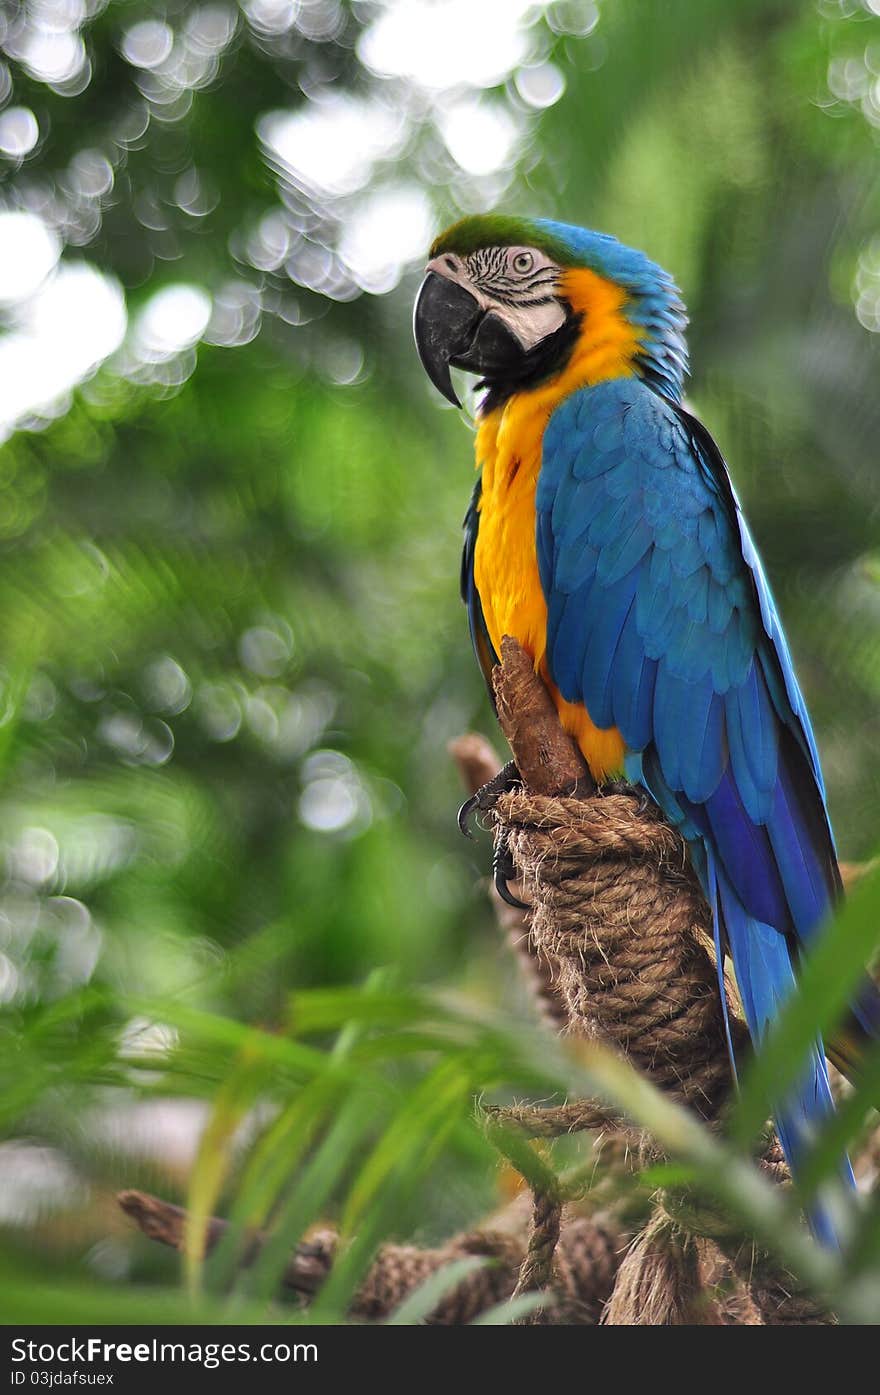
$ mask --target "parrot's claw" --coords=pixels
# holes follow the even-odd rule
[[[528,904],[514,896],[507,883],[518,878],[518,871],[510,853],[506,835],[501,834],[496,840],[493,858],[493,881],[495,889],[502,901],[513,908],[521,910],[529,909]]]
[[[515,761],[510,761],[491,780],[487,782],[472,796],[462,804],[457,817],[458,825],[462,834],[469,838],[473,837],[469,825],[472,815],[478,812],[489,812],[500,796],[521,783],[519,774]]]
[[[632,785],[624,778],[617,778],[604,781],[599,787],[599,792],[603,795],[631,795],[637,791],[637,787]]]
[[[653,802],[650,796],[643,786],[631,783],[623,778],[605,782],[601,787],[600,793],[604,795],[622,795],[638,798],[637,813],[640,816],[646,813],[651,806]]]
[[[502,794],[521,785],[521,778],[515,761],[510,761],[500,771],[461,806],[458,815],[458,824],[461,832],[467,837],[473,838],[469,825],[473,814],[489,812]],[[510,853],[506,834],[499,829],[493,855],[493,881],[496,892],[503,902],[518,910],[528,909],[527,905],[512,894],[508,886],[509,882],[517,879],[518,872]]]

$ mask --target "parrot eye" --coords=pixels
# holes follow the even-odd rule
[[[524,275],[531,271],[534,263],[534,258],[531,252],[525,251],[521,251],[514,255],[511,262],[512,268],[518,275]]]

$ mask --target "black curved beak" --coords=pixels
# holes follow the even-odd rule
[[[514,380],[521,374],[529,356],[515,335],[495,313],[484,309],[465,287],[434,271],[428,271],[417,297],[414,312],[414,336],[422,363],[433,384],[455,406],[461,406],[452,384],[450,366],[458,367],[482,376],[488,384],[509,379]]]
[[[461,406],[451,381],[450,366],[470,345],[483,312],[477,301],[465,288],[434,271],[430,271],[424,279],[415,303],[413,324],[416,346],[423,366],[432,383],[454,406]]]

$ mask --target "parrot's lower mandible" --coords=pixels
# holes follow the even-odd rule
[[[719,450],[707,430],[681,404],[687,361],[684,309],[671,277],[643,254],[603,234],[546,220],[476,215],[454,225],[435,241],[415,309],[415,336],[423,365],[436,387],[456,405],[450,365],[480,375],[484,390],[476,439],[478,478],[465,523],[463,590],[474,648],[487,680],[506,633],[520,641],[549,689],[564,727],[575,737],[597,782],[623,778],[645,790],[683,835],[713,915],[719,966],[729,954],[752,1039],[759,1044],[793,985],[798,956],[828,918],[841,886],[816,743],[775,603]],[[794,1170],[832,1106],[823,1045],[817,1041],[798,1087],[776,1105],[777,1132]],[[867,980],[852,1008],[852,1022],[827,1053],[845,1071],[852,1070],[864,1035],[880,1035],[880,998]],[[833,1215],[820,1201],[810,1220],[823,1243],[836,1244]]]

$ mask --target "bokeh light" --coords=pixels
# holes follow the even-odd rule
[[[23,160],[35,147],[39,138],[39,126],[34,114],[29,108],[17,106],[8,108],[0,114],[0,152],[11,160],[17,162]]]
[[[124,295],[116,282],[86,263],[65,262],[53,276],[44,279],[37,292],[14,307],[10,330],[0,336],[0,433],[6,433],[24,417],[49,416],[64,409],[69,392],[107,359],[121,343],[127,325]]]
[[[251,41],[283,62],[303,60],[306,98],[258,112],[252,130],[277,185],[279,205],[230,233],[229,243],[244,271],[287,279],[311,294],[340,302],[393,290],[408,266],[418,261],[434,227],[438,169],[462,211],[500,197],[509,179],[513,153],[527,142],[527,114],[558,102],[564,87],[559,69],[543,57],[545,42],[536,20],[546,7],[517,3],[382,3],[354,37],[364,78],[356,90],[310,77],[312,56],[329,53],[345,27],[342,6],[320,0],[292,4],[256,0],[238,9],[230,4],[189,5],[119,23],[114,37],[130,83],[100,141],[74,149],[53,183],[25,182],[6,195],[7,247],[17,235],[19,276],[3,290],[3,303],[21,302],[21,324],[11,325],[4,357],[26,364],[4,391],[3,420],[11,424],[46,411],[105,360],[122,376],[166,392],[178,390],[195,368],[198,342],[239,348],[256,338],[268,312],[289,320],[289,301],[251,279],[219,278],[211,286],[166,287],[134,315],[123,353],[114,354],[120,328],[110,289],[97,296],[87,343],[43,354],[34,341],[33,316],[46,323],[46,305],[29,313],[27,305],[66,248],[86,248],[101,236],[105,220],[129,200],[142,244],[138,268],[179,259],[187,232],[179,218],[208,224],[213,214],[227,220],[234,211],[221,206],[221,184],[190,157],[175,157],[168,174],[132,177],[146,143],[190,119],[194,94],[216,86],[224,58]],[[2,39],[5,52],[31,78],[70,100],[87,89],[92,77],[87,37],[95,12],[86,4],[36,0],[24,6]],[[13,102],[0,112],[0,154],[22,168],[41,144],[41,125],[32,107]],[[547,12],[558,31],[575,22],[552,7]],[[400,178],[401,160],[411,164],[416,178]],[[515,86],[480,96],[514,75]],[[36,384],[42,361],[47,381]]]
[[[29,299],[44,282],[57,263],[61,251],[58,237],[38,218],[25,212],[5,212],[0,215],[0,303],[7,306]]]
[[[358,51],[364,65],[379,76],[405,78],[420,87],[440,94],[461,85],[480,89],[497,86],[527,57],[530,45],[522,21],[535,11],[533,0],[485,0],[475,5],[472,0],[447,0],[439,5],[427,0],[391,0],[361,38]]]

